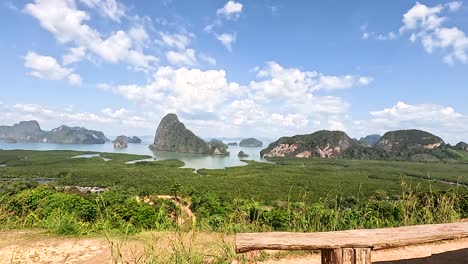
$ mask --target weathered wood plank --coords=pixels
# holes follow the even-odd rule
[[[236,252],[241,253],[256,250],[268,249],[273,250],[311,250],[324,249],[347,248],[368,248],[379,249],[404,246],[409,245],[416,244],[468,237],[468,222],[459,222],[459,223],[412,226],[393,228],[369,229],[329,232],[303,233],[279,232],[257,233],[240,233],[236,235]]]

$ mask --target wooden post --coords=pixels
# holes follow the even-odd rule
[[[355,264],[355,256],[354,249],[352,248],[344,248],[342,249],[343,253],[343,264]]]
[[[371,248],[340,248],[336,249],[321,249],[321,263],[324,264],[371,264]]]
[[[342,264],[342,255],[343,257],[342,249],[340,248],[336,249],[322,249],[321,252],[321,263],[324,264]]]
[[[371,248],[356,248],[354,249],[355,257],[355,264],[371,264]]]

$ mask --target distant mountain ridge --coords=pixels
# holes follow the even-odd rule
[[[298,135],[291,137],[283,137],[272,143],[265,149],[261,151],[261,157],[292,157],[309,158],[313,157],[334,158],[341,156],[345,150],[357,145],[347,134],[341,131],[334,131],[323,130],[305,135]]]
[[[376,143],[374,147],[382,149],[389,152],[395,152],[413,149],[434,149],[446,144],[441,138],[430,133],[425,131],[414,129],[410,130],[403,130],[391,131],[384,134],[380,140]]]
[[[324,130],[305,135],[298,135],[290,137],[283,137],[272,143],[265,149],[261,151],[261,157],[287,157],[310,158],[316,157],[325,158],[366,159],[384,159],[429,162],[440,161],[467,160],[466,155],[460,154],[460,150],[468,151],[468,144],[461,142],[454,147],[448,145],[439,137],[428,132],[420,130],[413,129],[411,130],[400,130],[387,132],[372,146],[365,145],[361,142],[351,139],[345,132],[339,131],[330,131]]]
[[[41,129],[39,123],[34,120],[31,121],[22,121],[12,126],[0,126],[0,139],[13,139],[17,141],[30,142],[56,143],[59,144],[103,144],[109,141],[102,131],[91,130],[81,127],[70,127],[63,125],[50,131],[45,131]]]
[[[378,134],[372,134],[374,135],[369,135],[365,137],[361,137],[358,141],[359,143],[369,147],[373,146],[380,140],[382,136]]]

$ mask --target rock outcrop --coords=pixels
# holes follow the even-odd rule
[[[356,145],[356,143],[345,133],[341,131],[331,131],[324,130],[306,135],[298,135],[291,137],[283,137],[272,143],[265,149],[261,151],[261,157],[288,157],[309,158],[313,157],[330,158],[339,157],[346,150]]]
[[[130,137],[123,135],[121,135],[117,137],[116,140],[119,138],[121,138],[123,140],[128,143],[137,144],[141,143],[142,141],[141,139],[135,136],[131,137]],[[114,140],[113,143],[115,142]]]
[[[239,159],[240,158],[245,158],[250,156],[248,155],[242,151],[241,150],[238,154]]]
[[[369,135],[365,137],[361,137],[358,142],[362,145],[364,146],[371,147],[375,145],[381,138],[383,136],[376,134],[372,134],[374,135]]]
[[[66,144],[103,144],[108,141],[108,140],[102,132],[79,127],[75,127],[61,126],[50,131],[43,131],[40,127],[38,122],[33,120],[34,121],[22,121],[19,123],[12,126],[0,126],[0,139],[6,139],[18,141],[51,143]]]
[[[210,151],[206,142],[201,139],[188,129],[186,128],[184,124],[180,122],[175,114],[167,114],[161,121],[157,129],[154,142],[150,147],[155,150],[175,152],[192,153],[206,154],[210,154]]]
[[[120,148],[118,149],[127,148],[128,146],[128,137],[123,136],[119,136],[113,141],[114,147],[115,148]]]
[[[157,129],[155,137],[154,144],[149,147],[154,150],[187,153],[207,154],[222,155],[228,155],[227,146],[218,140],[211,141],[211,144],[206,142],[198,137],[181,123],[175,114],[167,114],[161,121]]]
[[[260,141],[254,138],[248,138],[246,139],[242,139],[244,140],[240,141],[239,146],[244,147],[262,147],[263,145],[264,144]]]
[[[231,154],[227,151],[228,147],[228,146],[221,141],[220,140],[212,139],[212,140],[208,142],[208,145],[210,150],[210,154],[215,155],[228,155]]]
[[[398,152],[417,149],[427,150],[431,150],[445,145],[445,142],[441,138],[430,133],[425,131],[413,129],[414,130],[402,130],[392,131],[385,133],[382,138],[373,146],[378,149],[382,149],[388,152]]]
[[[455,145],[455,148],[459,150],[466,151],[468,151],[468,143],[463,142],[459,142],[459,143]]]
[[[45,133],[47,134],[42,141],[43,142],[51,143],[68,144],[103,144],[109,141],[105,136],[103,132],[98,131],[94,130],[89,130],[85,128],[81,127],[70,127],[63,125]]]
[[[238,143],[236,142],[230,142],[232,143],[227,143],[228,146],[238,146]]]

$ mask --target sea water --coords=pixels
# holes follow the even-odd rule
[[[41,143],[36,143],[20,142],[12,144],[3,142],[0,142],[0,149],[9,150],[15,149],[30,150],[67,150],[116,153],[122,153],[144,155],[148,155],[153,157],[157,160],[174,159],[180,160],[185,163],[184,168],[188,168],[199,169],[203,168],[210,169],[222,169],[227,167],[240,166],[246,165],[246,163],[240,160],[237,155],[241,150],[249,156],[244,160],[251,160],[265,162],[265,160],[260,158],[260,152],[264,147],[246,147],[230,146],[228,150],[231,155],[229,156],[220,156],[196,154],[155,151],[149,150],[149,143],[133,144],[129,143],[127,148],[121,149],[114,148],[112,143],[100,144],[63,144]],[[265,141],[263,146],[266,146]]]

